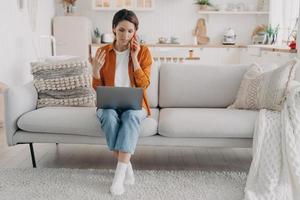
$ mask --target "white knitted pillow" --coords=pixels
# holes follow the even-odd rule
[[[33,75],[34,79],[34,84],[38,92],[38,100],[37,107],[56,106],[74,106],[78,107],[85,106],[95,106],[95,93],[92,87],[91,82],[91,76],[88,72],[88,62],[86,61],[76,60],[72,60],[44,62],[35,62],[31,63],[31,71]]]
[[[282,104],[286,96],[289,83],[294,79],[295,75],[296,66],[298,65],[298,59],[293,59],[287,63],[273,70],[263,73],[262,67],[257,64],[253,64],[247,71],[244,76],[239,89],[235,102],[227,108],[246,109],[256,110],[263,109],[267,109],[279,111],[282,109]]]

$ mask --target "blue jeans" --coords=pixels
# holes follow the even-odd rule
[[[133,154],[138,140],[140,129],[140,125],[141,121],[147,117],[147,113],[144,109],[140,110],[125,110],[103,109],[97,109],[97,116],[101,124],[101,127],[105,135],[108,148],[112,151],[119,151],[128,153]]]

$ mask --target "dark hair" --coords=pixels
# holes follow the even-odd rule
[[[136,15],[133,11],[125,9],[122,9],[120,10],[114,15],[112,24],[112,28],[115,28],[118,24],[120,22],[124,20],[126,20],[134,24],[136,30],[138,30],[139,21]]]

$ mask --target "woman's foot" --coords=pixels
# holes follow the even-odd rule
[[[118,162],[115,172],[114,178],[112,184],[110,188],[110,191],[112,195],[122,195],[124,192],[124,181],[127,168],[128,164],[120,162]]]
[[[127,168],[126,172],[125,179],[124,183],[127,185],[134,185],[135,181],[135,179],[134,174],[131,162],[129,162]]]

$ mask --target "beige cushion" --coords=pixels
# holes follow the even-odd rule
[[[214,65],[192,64],[163,64],[160,69],[159,82],[159,106],[163,108],[168,107],[192,107],[214,108],[218,107],[225,108],[231,104],[235,98],[240,85],[240,83],[246,70],[251,65]]]
[[[147,89],[147,97],[151,108],[156,108],[158,105],[158,77],[159,71],[158,66],[154,61],[151,67],[150,84],[148,88]]]
[[[159,134],[168,137],[195,138],[199,137],[214,138],[252,138],[253,136],[254,126],[258,113],[257,111],[241,110],[222,109],[195,108],[165,108],[161,109],[159,119]]]
[[[245,74],[242,81],[235,101],[229,108],[246,109],[258,110],[259,109],[269,109],[279,111],[281,110],[282,104],[287,92],[288,84],[294,79],[296,66],[298,65],[298,61],[295,58],[282,66],[270,71],[263,73],[262,67],[257,64],[253,64]]]
[[[42,62],[35,62],[31,63],[32,68],[32,72],[34,79],[34,84],[38,92],[38,99],[37,106],[38,108],[48,106],[95,106],[95,93],[92,87],[91,82],[91,76],[88,72],[89,63],[86,61],[75,59],[70,60],[66,60]]]
[[[96,107],[46,107],[44,108],[38,109],[27,113],[21,116],[17,123],[19,128],[22,130],[31,132],[54,133],[68,134],[73,135],[96,136],[102,136],[104,135],[100,127],[100,123],[96,115]],[[140,136],[143,137],[154,135],[157,133],[158,119],[158,109],[151,109],[152,115],[141,122],[141,127]]]

